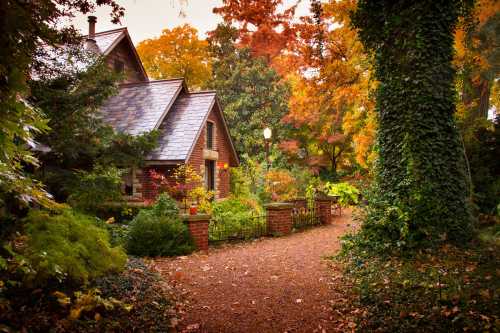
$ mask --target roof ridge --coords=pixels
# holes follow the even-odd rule
[[[120,31],[120,30],[122,31],[127,30],[127,27],[122,27],[114,29],[99,32],[95,33],[95,36],[97,36],[109,34]],[[88,34],[84,35],[82,36],[84,37],[88,37]]]
[[[118,86],[123,87],[138,85],[152,84],[165,82],[174,81],[181,81],[184,79],[182,78],[170,78],[172,79],[153,80],[143,81],[139,82],[123,83]]]

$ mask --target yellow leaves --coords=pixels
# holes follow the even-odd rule
[[[65,307],[71,303],[71,299],[64,293],[59,291],[55,291],[53,294],[53,296],[55,296],[58,302],[61,306]]]
[[[70,310],[70,313],[68,318],[71,320],[76,320],[80,318],[81,313],[83,309],[84,308],[78,307]]]
[[[161,35],[157,38],[144,40],[137,46],[137,50],[140,56],[146,70],[150,76],[156,79],[164,79],[176,77],[184,77],[190,87],[201,88],[206,86],[211,77],[211,67],[210,58],[207,41],[198,39],[197,34],[197,30],[186,23],[185,25],[173,28],[172,30],[167,29],[163,30]]]
[[[292,199],[297,197],[298,193],[297,187],[295,185],[296,180],[288,171],[284,170],[272,170],[266,173],[265,180],[265,188],[266,192],[271,194],[273,198],[273,201],[284,201]]]
[[[129,312],[133,309],[133,305],[126,304],[112,297],[106,298],[101,297],[99,289],[92,289],[85,292],[79,291],[75,292],[73,300],[64,293],[56,290],[52,295],[56,298],[59,304],[64,307],[70,307],[68,317],[68,319],[72,321],[77,320],[84,314],[91,315],[93,314],[94,320],[99,321],[102,317],[98,311],[111,311],[117,308],[121,308],[127,312]]]

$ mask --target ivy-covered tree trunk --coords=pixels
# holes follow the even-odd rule
[[[460,1],[446,0],[401,1],[359,0],[357,11],[351,16],[366,48],[374,53],[376,77],[380,82],[377,95],[379,163],[377,195],[385,205],[378,205],[377,209],[390,209],[387,205],[397,208],[396,221],[406,220],[406,229],[392,236],[399,239],[405,238],[414,243],[426,240],[448,239],[463,240],[471,235],[471,217],[467,200],[468,193],[463,152],[457,128],[453,116],[455,111],[454,70],[451,63],[453,54],[453,33],[460,13],[467,5]]]

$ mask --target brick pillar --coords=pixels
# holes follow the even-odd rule
[[[315,199],[315,203],[320,220],[321,224],[331,224],[332,222],[332,215],[331,211],[332,207],[332,202],[333,202],[332,198],[326,197],[319,197]]]
[[[292,216],[292,212],[293,204],[289,203],[274,203],[265,205],[267,213],[267,225],[269,234],[278,236],[285,235],[291,233],[293,225]]]
[[[204,214],[192,215],[183,214],[181,217],[188,227],[191,237],[192,237],[197,249],[203,251],[208,251],[208,230],[210,218],[210,215]]]

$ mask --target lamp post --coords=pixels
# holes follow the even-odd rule
[[[269,145],[272,134],[272,130],[268,127],[266,127],[263,131],[264,138],[265,142],[265,147],[266,161],[267,169],[268,171],[270,166],[269,155]]]

